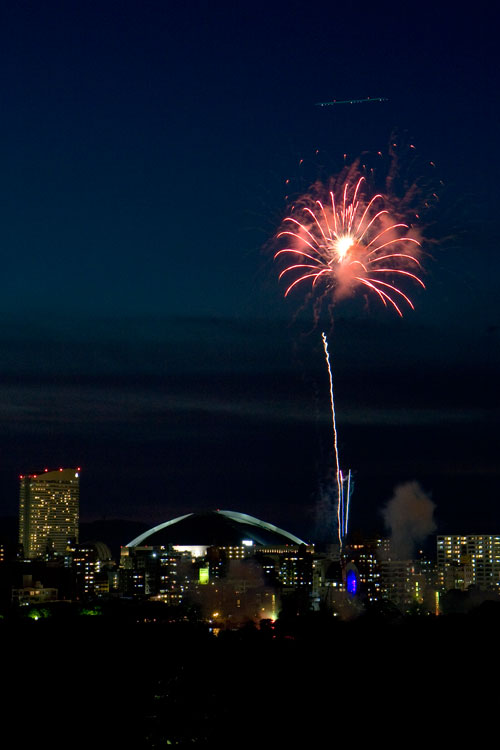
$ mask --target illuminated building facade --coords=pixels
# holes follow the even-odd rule
[[[345,553],[345,559],[349,562],[354,563],[359,573],[359,581],[362,591],[363,597],[370,602],[376,601],[380,599],[381,574],[380,557],[384,555],[388,540],[380,539],[361,540],[361,539],[346,546]]]
[[[25,558],[39,558],[47,554],[64,555],[69,539],[78,540],[79,506],[79,469],[60,469],[56,471],[46,471],[40,474],[20,476],[19,543],[23,545]]]
[[[139,598],[148,598],[164,602],[171,605],[180,604],[189,581],[187,573],[188,569],[191,565],[191,555],[186,552],[174,551],[170,545],[154,547],[142,545],[134,547],[122,547],[121,554],[119,576],[119,587],[122,593]]]
[[[255,552],[254,544],[252,540],[242,540],[241,545],[231,545],[211,546],[206,548],[205,557],[209,567],[209,575],[210,579],[217,578],[222,578],[227,576],[232,561],[240,561],[252,556]]]
[[[330,545],[326,554],[315,554],[313,560],[313,577],[311,593],[313,609],[317,610],[325,607],[335,609],[338,604],[343,598],[345,594],[345,588],[342,570],[342,564],[334,545]]]
[[[266,547],[258,547],[256,556],[265,571],[274,575],[281,585],[284,593],[290,590],[306,587],[311,590],[313,583],[313,569],[314,547],[310,545],[275,545]]]
[[[93,542],[84,544],[69,543],[65,559],[66,566],[72,568],[75,574],[76,587],[79,598],[89,597],[102,594],[109,593],[109,584],[107,572],[113,565],[109,548],[103,542]]]
[[[44,587],[38,580],[34,583],[30,574],[23,576],[23,588],[12,588],[12,602],[17,605],[25,606],[45,603],[51,601],[56,601],[58,597],[58,590],[55,588],[50,588]]]
[[[467,590],[471,584],[483,590],[500,590],[500,536],[490,535],[444,535],[437,537],[437,558],[439,587],[444,591],[452,589]]]
[[[381,564],[381,597],[393,603],[402,613],[410,611],[412,606],[423,604],[429,592],[429,586],[426,565],[419,560],[383,560]]]

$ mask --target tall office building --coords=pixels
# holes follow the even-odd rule
[[[79,505],[79,469],[61,469],[57,471],[45,472],[20,477],[20,491],[19,542],[23,545],[25,558],[34,558],[43,556],[47,551],[60,555],[64,555],[69,538],[78,541]]]

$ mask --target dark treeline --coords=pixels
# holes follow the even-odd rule
[[[129,617],[117,618],[110,613],[84,616],[68,611],[36,619],[7,617],[0,622],[4,656],[3,680],[9,694],[9,716],[22,724],[26,740],[31,733],[40,738],[51,725],[51,747],[67,746],[68,738],[75,736],[98,747],[117,747],[120,742],[136,748],[156,748],[172,744],[242,746],[252,743],[323,741],[332,736],[332,721],[348,725],[361,740],[396,710],[398,720],[413,721],[425,707],[440,705],[445,688],[466,690],[469,710],[474,710],[476,692],[467,690],[467,684],[474,685],[485,664],[492,670],[496,663],[500,605],[488,601],[467,615],[401,617],[393,610],[379,608],[347,623],[320,613],[283,614],[277,622],[263,621],[259,629],[252,622],[237,631],[221,631],[217,637],[202,623],[185,619],[176,622],[154,621],[153,609],[136,606],[129,610]]]

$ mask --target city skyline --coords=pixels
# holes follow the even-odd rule
[[[406,5],[285,2],[45,1],[2,4],[0,47],[2,110],[0,128],[0,628],[12,654],[5,659],[6,712],[26,747],[51,725],[50,744],[65,746],[73,735],[90,747],[205,745],[312,746],[332,741],[331,715],[371,742],[390,705],[395,726],[413,727],[421,705],[443,706],[443,675],[458,673],[471,717],[482,717],[489,703],[475,686],[482,664],[494,668],[500,609],[500,462],[498,457],[500,357],[498,214],[500,199],[498,11],[493,2],[475,7],[425,3]],[[79,484],[79,541],[74,497],[34,491],[39,508],[36,557],[22,557],[17,526],[33,498],[19,487],[73,471]],[[340,542],[336,529],[339,468],[350,471],[349,535]],[[86,716],[98,695],[103,716]],[[215,521],[243,520],[227,533]],[[58,555],[48,537],[51,529],[61,536]],[[327,337],[331,379],[325,361],[322,333]],[[182,543],[206,548],[196,557]],[[266,538],[272,526],[285,532]]]
[[[356,20],[357,55],[352,49],[352,11],[326,6],[309,20],[306,35],[301,4],[267,8],[263,16],[241,7],[219,15],[202,6],[168,9],[156,2],[145,8],[130,0],[115,9],[86,7],[8,8],[1,31],[5,78],[2,124],[3,204],[0,238],[4,267],[0,321],[0,435],[2,515],[16,515],[18,473],[39,465],[81,465],[84,517],[142,518],[153,523],[202,507],[238,508],[313,536],[318,498],[330,491],[332,462],[327,390],[319,337],[323,324],[331,340],[342,464],[355,472],[351,521],[361,527],[381,524],[381,511],[398,483],[415,480],[434,498],[439,529],[468,528],[472,508],[477,531],[499,528],[500,473],[495,444],[499,421],[497,385],[500,372],[496,207],[498,203],[497,98],[498,80],[494,18],[423,8],[410,19],[374,9]],[[437,192],[439,210],[423,221],[425,285],[402,322],[362,298],[342,300],[319,326],[300,295],[284,298],[274,261],[275,237],[293,196],[303,193],[317,177],[327,180],[349,163],[382,153],[379,173],[385,172],[391,143],[398,143],[401,169]],[[315,107],[315,102],[383,97],[372,104]],[[371,65],[374,43],[384,51],[384,65]]]

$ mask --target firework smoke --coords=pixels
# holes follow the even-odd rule
[[[315,539],[318,543],[331,543],[336,534],[335,521],[337,514],[336,506],[337,502],[336,481],[334,489],[332,481],[321,485],[320,484],[318,496],[315,507],[315,529],[314,533]]]
[[[391,530],[391,558],[402,560],[411,559],[416,545],[424,541],[426,537],[437,529],[433,517],[435,505],[417,482],[413,481],[395,487],[393,496],[382,511],[386,526]]]

